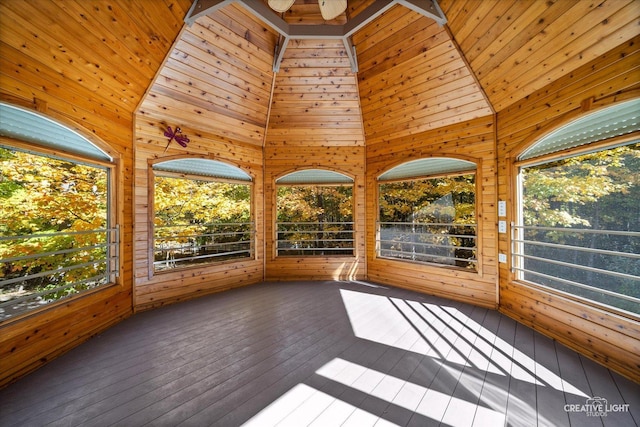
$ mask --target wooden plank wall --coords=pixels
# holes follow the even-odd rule
[[[361,279],[365,276],[364,235],[364,140],[356,77],[351,69],[341,41],[323,40],[310,41],[294,40],[289,44],[282,62],[281,71],[276,75],[268,131],[265,143],[265,201],[266,279],[271,280],[304,280]],[[353,177],[355,182],[353,199],[356,227],[355,257],[275,257],[275,179],[285,174],[305,168],[329,169]]]
[[[263,145],[273,77],[272,66],[276,35],[238,5],[230,5],[209,15],[200,17],[191,27],[185,27],[173,47],[169,50],[166,58],[138,111],[140,115],[157,121],[172,120],[181,125],[185,132],[198,132],[203,129],[225,139],[261,146]]]
[[[190,0],[172,2],[146,2],[153,6],[144,10],[131,2],[112,3],[109,8],[82,1],[52,2],[46,0],[26,2],[0,2],[1,41],[0,46],[0,98],[5,101],[37,110],[68,126],[82,130],[99,141],[104,141],[118,158],[117,218],[121,227],[122,253],[121,276],[116,286],[97,290],[20,319],[4,321],[0,325],[0,387],[29,372],[130,315],[132,311],[133,255],[133,150],[132,113],[181,26],[181,21],[190,5]]]
[[[367,168],[367,202],[366,211],[367,231],[367,270],[369,280],[402,287],[493,308],[497,307],[497,238],[495,132],[493,115],[467,122],[367,146],[366,154]],[[376,223],[378,212],[378,188],[377,177],[390,168],[407,161],[427,157],[449,157],[472,161],[478,165],[476,178],[477,182],[476,205],[478,220],[478,252],[479,268],[477,273],[444,267],[378,258],[375,252]]]
[[[636,37],[623,44],[498,113],[498,173],[499,179],[498,198],[507,201],[509,222],[513,220],[515,207],[514,193],[515,171],[511,164],[522,150],[555,127],[574,119],[589,110],[627,99],[640,97],[640,71],[638,67],[640,56],[640,37]],[[500,264],[500,310],[515,319],[555,339],[640,383],[640,319],[627,317],[605,311],[541,288],[516,282],[507,264]],[[499,235],[499,251],[506,254],[510,252],[508,235]]]
[[[273,32],[238,5],[230,5],[200,18],[192,26],[184,28],[159,71],[138,110],[135,132],[135,310],[142,310],[256,282],[263,280],[263,146],[273,78],[272,63],[276,38]],[[148,226],[154,217],[147,190],[153,185],[149,170],[151,162],[178,157],[200,157],[226,162],[241,168],[253,177],[253,213],[256,226],[256,259],[220,263],[155,274],[150,273],[149,247],[151,243]],[[162,133],[167,126],[179,126],[191,141],[186,149],[173,143],[165,153],[167,141]]]
[[[495,144],[492,109],[478,83],[470,72],[462,56],[446,28],[439,26],[432,20],[401,6],[395,6],[354,35],[360,68],[358,80],[366,142],[367,190],[366,210],[367,232],[367,271],[368,279],[492,307],[496,307],[497,295],[496,289],[497,277],[495,234]],[[375,241],[377,214],[377,177],[386,170],[402,162],[423,157],[449,155],[478,163],[478,214],[480,227],[479,266],[479,273],[375,258]]]
[[[266,280],[352,280],[365,278],[364,222],[365,217],[364,166],[364,155],[365,151],[363,146],[350,147],[332,146],[266,146],[265,151],[265,207],[264,211],[265,221],[266,259],[265,276]],[[276,208],[276,190],[275,181],[278,177],[294,171],[307,168],[326,169],[345,174],[354,178],[353,204],[355,227],[355,255],[347,257],[343,256],[328,256],[306,257],[284,256],[276,257],[275,248],[276,233],[274,228]]]
[[[262,148],[254,145],[223,139],[218,135],[203,131],[188,134],[190,141],[186,149],[174,143],[164,152],[168,140],[162,135],[167,124],[150,120],[147,116],[138,115],[136,119],[135,136],[136,140],[135,149],[135,272],[134,305],[136,311],[143,310],[200,296],[206,294],[263,281],[263,227],[264,219],[262,211],[263,201]],[[154,217],[151,194],[153,186],[153,174],[150,168],[153,162],[179,158],[192,158],[194,157],[222,161],[242,169],[253,177],[252,205],[253,219],[255,223],[255,257],[251,259],[218,263],[153,274],[149,250],[152,240],[150,224]]]

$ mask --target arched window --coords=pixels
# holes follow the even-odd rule
[[[476,167],[475,163],[463,160],[450,158],[426,158],[407,162],[393,168],[378,177],[378,205],[379,209],[376,252],[378,257],[407,261],[444,265],[463,268],[475,271],[477,267],[477,246],[475,194],[476,190],[475,175]]]
[[[254,229],[251,206],[252,177],[241,169],[219,161],[196,158],[189,158],[161,162],[153,164],[154,180],[153,263],[155,272],[226,261],[250,258],[254,256]]]
[[[345,175],[333,171],[317,169],[309,169],[291,173],[276,180],[277,190],[277,213],[276,228],[277,240],[276,251],[278,256],[288,255],[301,256],[354,256],[353,189],[353,179]]]
[[[118,229],[115,224],[112,175],[114,166],[111,156],[79,133],[39,114],[0,102],[0,320],[22,314],[67,297],[116,282],[119,270],[119,242]]]
[[[640,314],[640,139],[640,99],[618,104],[584,116],[544,136],[521,154],[518,158],[518,209],[514,226],[513,245],[513,268],[516,278],[598,303]]]

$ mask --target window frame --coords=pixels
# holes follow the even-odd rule
[[[608,150],[631,144],[640,140],[640,132],[634,132],[591,143],[581,145],[577,147],[562,150],[523,160],[518,160],[519,155],[551,133],[554,129],[548,129],[523,147],[518,151],[511,163],[511,169],[513,178],[514,210],[509,238],[510,246],[509,253],[510,261],[509,265],[510,279],[513,283],[518,283],[548,292],[585,305],[620,315],[640,320],[640,315],[630,311],[574,293],[524,279],[524,272],[520,255],[524,243],[516,242],[517,229],[524,227],[524,207],[522,173],[523,168],[532,167],[579,156]],[[595,111],[588,111],[581,115],[572,116],[561,124],[567,125]],[[599,292],[603,290],[581,283],[585,289]],[[623,295],[621,299],[628,299],[622,294],[617,295]]]
[[[255,221],[255,176],[237,165],[223,160],[198,157],[173,156],[166,158],[154,159],[149,161],[148,168],[149,183],[148,192],[149,219],[148,224],[148,279],[156,275],[164,275],[174,273],[180,273],[192,269],[204,269],[222,265],[241,262],[253,261],[257,258],[256,241],[257,231]],[[155,204],[155,196],[156,190],[155,180],[158,176],[163,177],[225,183],[245,185],[249,188],[250,239],[250,255],[245,257],[199,263],[161,270],[155,270],[155,215],[156,211]],[[234,167],[249,176],[250,180],[245,180],[179,172],[153,169],[155,165],[175,160],[187,160],[189,159],[197,159],[223,163],[228,166]]]
[[[376,217],[374,243],[374,255],[376,259],[410,263],[432,268],[445,269],[449,269],[458,272],[482,276],[482,256],[480,248],[482,240],[482,228],[478,210],[481,203],[481,194],[479,190],[481,178],[481,164],[479,160],[456,156],[446,155],[406,160],[387,168],[378,174],[375,179],[376,187],[375,191],[376,199]],[[473,262],[475,265],[475,269],[470,269],[465,267],[448,264],[383,256],[380,253],[380,229],[381,231],[380,211],[381,185],[396,182],[403,182],[425,180],[461,176],[465,175],[474,175],[474,211],[475,223],[471,225],[475,228],[475,249],[476,256]],[[414,176],[394,179],[380,180],[380,177],[389,171],[410,162],[418,160],[427,160],[433,158],[442,158],[454,160],[459,160],[475,164],[475,169],[437,173],[427,173],[418,174]]]
[[[324,257],[330,259],[334,259],[345,258],[352,259],[357,257],[357,247],[355,214],[356,202],[356,181],[354,177],[347,173],[329,168],[316,167],[312,168],[303,168],[285,172],[274,178],[273,209],[273,240],[272,259],[281,258],[287,259],[298,258],[305,258],[320,259]],[[310,254],[301,255],[297,254],[279,254],[278,241],[278,227],[279,223],[278,218],[278,189],[281,187],[340,187],[348,185],[351,189],[351,213],[352,221],[340,223],[343,224],[351,224],[352,245],[351,249],[352,253],[348,255],[340,254],[333,255],[329,254],[316,255]],[[338,175],[348,178],[351,182],[322,182],[278,183],[279,180],[299,172],[311,171],[316,170]]]
[[[93,158],[61,149],[41,145],[11,136],[0,135],[0,146],[7,149],[24,152],[29,154],[106,170],[107,188],[106,202],[107,206],[106,221],[107,239],[111,234],[115,235],[114,242],[107,241],[109,254],[106,259],[107,264],[114,263],[114,268],[106,283],[56,300],[18,313],[4,319],[0,319],[0,325],[12,323],[70,303],[70,302],[105,290],[117,286],[122,286],[123,262],[123,246],[120,225],[122,217],[119,206],[122,199],[120,179],[121,169],[119,155],[113,151],[109,145],[95,136],[83,130],[76,125],[67,123],[54,116],[17,105],[5,104],[23,110],[41,117],[78,134],[107,155],[112,161]]]

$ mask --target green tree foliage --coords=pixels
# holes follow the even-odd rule
[[[353,209],[352,198],[353,186],[304,186],[278,186],[277,195],[277,222],[351,222]]]
[[[640,163],[640,151],[638,144],[630,145],[569,158],[529,168],[523,169],[524,201],[524,220],[526,225],[569,227],[575,226],[596,227],[604,220],[611,230],[628,230],[631,225],[638,225],[638,199],[633,197],[640,183],[639,167]],[[627,212],[620,209],[597,212],[604,205],[612,203],[616,204],[623,203],[632,210]]]
[[[640,239],[632,236],[602,233],[577,232],[571,230],[602,230],[640,232],[640,143],[628,145],[568,158],[522,169],[523,193],[523,218],[525,226],[552,227],[556,230],[528,230],[525,236],[527,240],[592,249],[598,249],[640,254]],[[640,261],[631,257],[600,254],[568,248],[560,248],[525,244],[525,253],[533,256],[640,277]],[[540,260],[527,260],[525,264],[526,269],[635,297],[640,297],[640,279],[619,277],[562,266]],[[637,303],[617,299],[595,291],[587,291],[547,278],[531,275],[528,279],[637,312],[640,308]]]
[[[199,180],[161,176],[156,176],[155,181],[154,197],[155,221],[156,226],[202,224],[217,222],[244,222],[250,220],[250,185],[215,181]]]
[[[105,271],[106,247],[106,233],[68,234],[58,234],[64,232],[83,232],[107,228],[107,189],[108,173],[105,169],[4,148],[0,148],[0,235],[4,237],[39,235],[35,238],[6,239],[0,240],[0,258],[5,259],[51,252],[66,252],[2,263],[0,267],[0,278],[11,279],[53,270],[59,271],[1,287],[4,300],[15,297],[54,289],[51,294],[41,296],[43,300],[52,300],[97,285],[98,280],[69,287],[70,283],[85,281]],[[89,264],[80,268],[71,268],[81,264]]]

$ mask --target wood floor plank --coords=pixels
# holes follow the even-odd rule
[[[56,409],[55,405],[79,399],[83,396],[83,392],[90,386],[92,391],[96,391],[121,379],[120,377],[129,378],[129,370],[133,369],[138,372],[153,368],[147,359],[140,360],[149,350],[148,343],[154,343],[154,349],[158,344],[158,340],[147,341],[143,338],[153,332],[141,326],[133,330],[141,332],[131,338],[141,346],[137,355],[125,345],[130,339],[120,333],[121,325],[117,325],[102,336],[90,341],[85,345],[79,347],[66,355],[64,359],[66,363],[74,363],[78,370],[58,376],[67,381],[52,383],[52,374],[59,373],[56,368],[60,363],[61,359],[56,360],[49,365],[42,378],[38,378],[41,384],[41,396],[44,403],[36,408],[24,408],[23,412],[32,417],[36,414]],[[174,337],[173,345],[166,349],[170,355],[175,353],[177,348],[185,350],[184,342]],[[163,349],[159,349],[162,354],[162,359],[153,358],[151,362],[166,363],[168,359]],[[118,336],[118,346],[109,347],[109,336]],[[153,330],[164,330],[162,323],[152,326]],[[91,357],[92,363],[88,364],[83,362],[87,357]],[[138,318],[143,321],[148,313],[142,313]],[[106,357],[110,361],[108,365],[100,363]],[[169,315],[170,324],[175,325],[174,320]],[[184,335],[189,334],[185,327]],[[186,312],[183,319],[189,317]],[[224,327],[219,329],[224,332]],[[77,371],[81,372],[80,376]]]
[[[206,345],[193,352],[183,355],[171,369],[159,367],[159,371],[167,370],[160,377],[152,379],[150,385],[148,380],[114,394],[108,399],[104,399],[83,411],[76,412],[72,418],[61,419],[61,423],[73,423],[81,421],[86,422],[90,420],[96,424],[102,419],[109,420],[124,410],[123,405],[133,409],[137,405],[144,405],[145,398],[153,400],[164,393],[171,394],[188,386],[191,382],[214,372],[230,372],[239,362],[249,358],[256,358],[263,354],[269,354],[280,349],[283,342],[277,340],[277,333],[265,318],[261,318],[261,325],[267,325],[266,331],[275,331],[266,334],[261,330],[241,341],[237,341],[242,335],[234,334],[218,348],[218,342],[209,343],[206,338],[202,340]],[[289,331],[291,339],[315,331],[317,318],[308,316],[308,305],[303,304],[300,310],[292,310],[294,325]],[[268,304],[272,301],[261,301]],[[252,330],[249,324],[248,331]]]
[[[233,334],[237,331],[229,329],[223,320],[228,313],[238,313],[239,304],[251,304],[254,298],[259,299],[262,294],[261,290],[256,290],[255,295],[249,294],[250,301],[239,292],[230,296],[239,295],[234,301],[227,294],[218,302],[222,310],[216,311],[218,318],[203,317],[203,311],[197,306],[206,303],[206,298],[201,301],[195,301],[194,308],[188,312],[181,313],[177,306],[166,307],[155,311],[142,313],[135,317],[135,321],[117,325],[90,342],[90,345],[78,347],[65,356],[65,364],[76,362],[77,369],[61,377],[56,369],[60,363],[60,359],[53,361],[42,375],[37,376],[43,404],[36,408],[20,408],[30,416],[54,409],[49,405],[62,402],[66,395],[60,391],[72,392],[71,399],[78,399],[89,384],[93,390],[101,388],[100,379],[105,378],[109,381],[119,379],[113,375],[126,368],[140,369],[140,358],[147,364],[145,356],[153,345],[153,350],[164,355],[188,348],[186,339],[194,340],[190,332],[198,328],[199,336],[204,337],[200,342],[209,342],[215,338],[206,332],[213,330],[220,335],[219,339],[223,340],[227,338],[226,334]],[[19,410],[20,395],[16,394],[8,403],[14,410]],[[83,362],[87,357],[91,357],[93,363],[89,365]],[[235,323],[240,324],[243,319],[236,316]],[[35,377],[30,376],[24,379],[28,381]],[[130,327],[129,323],[135,323],[135,328]],[[259,313],[254,313],[253,318],[257,317]]]
[[[457,383],[451,397],[443,418],[443,422],[450,425],[471,426],[475,416],[478,404],[479,392],[475,387],[478,377],[482,375],[477,366],[476,344],[479,338],[479,333],[487,310],[477,306],[465,321],[458,318],[455,319],[462,324],[462,330],[458,339],[455,344],[462,352],[467,362],[463,365],[459,367],[450,367],[451,371],[456,373],[457,377]]]
[[[538,420],[538,424],[547,425],[569,425],[568,412],[564,410],[564,393],[554,344],[553,340],[540,334],[534,334],[535,357],[536,367],[535,375],[542,384],[536,387],[536,396]]]
[[[479,373],[477,380],[471,383],[478,397],[478,406],[475,412],[472,426],[490,426],[494,424],[494,419],[495,413],[501,413],[495,401],[496,395],[494,385],[492,381],[486,379],[502,374],[502,371],[491,357],[495,348],[496,332],[498,329],[501,317],[499,314],[491,310],[487,310],[485,316],[478,334],[478,339],[476,343],[477,354],[476,363]]]
[[[435,375],[416,411],[421,414],[425,414],[430,418],[442,422],[445,416],[447,408],[451,401],[451,397],[455,390],[459,377],[460,371],[448,366],[465,361],[465,354],[460,351],[457,347],[458,341],[461,340],[460,333],[464,327],[464,322],[456,321],[449,311],[437,306],[432,305],[425,307],[429,313],[435,316],[442,324],[438,332],[442,341],[447,344],[439,354],[441,359],[436,361],[439,366]],[[408,425],[418,425],[417,419],[413,416]]]
[[[489,316],[489,320],[485,325],[496,328],[487,332],[484,338],[491,347],[489,356],[490,361],[481,391],[479,401],[485,406],[498,413],[507,414],[508,394],[510,382],[510,377],[513,361],[513,349],[512,345],[515,335],[516,323],[510,318],[491,312]],[[480,411],[480,404],[474,418],[474,425],[489,425],[491,412]]]
[[[309,356],[304,351],[311,346],[323,344],[331,339],[330,324],[319,328],[314,324],[297,333],[290,335],[261,352],[249,352],[243,359],[230,358],[227,362],[233,362],[223,367],[209,365],[204,371],[184,376],[178,380],[163,386],[142,397],[127,402],[125,411],[120,407],[91,420],[92,425],[101,425],[103,421],[111,423],[114,418],[122,413],[134,413],[119,420],[118,425],[141,425],[160,417],[166,417],[173,422],[186,415],[191,407],[197,412],[202,404],[209,402],[207,392],[220,392],[222,396],[227,395],[229,391],[244,385],[243,381],[248,377],[257,376],[277,368],[284,363],[283,370],[288,369],[287,361]],[[266,386],[258,385],[259,390],[267,390]],[[314,323],[320,321],[316,316]],[[181,392],[176,394],[176,389]]]
[[[555,345],[559,368],[564,390],[566,404],[575,405],[584,405],[587,399],[593,395],[587,379],[586,374],[578,354],[569,349],[565,346],[556,342]],[[571,425],[589,427],[602,427],[603,424],[600,417],[589,417],[585,414],[580,412],[568,411],[569,421]]]
[[[270,371],[250,382],[245,386],[225,396],[225,398],[209,405],[200,412],[190,418],[188,424],[197,425],[205,421],[209,422],[216,416],[225,415],[215,424],[222,425],[233,425],[249,412],[247,406],[256,405],[254,398],[258,400],[258,408],[265,403],[259,400],[264,397],[260,391],[267,389],[283,393],[308,377],[310,369],[319,367],[327,363],[338,353],[355,343],[353,335],[348,331],[341,328],[335,328],[328,334],[326,342],[317,342],[299,355],[283,363],[281,369]],[[246,405],[238,413],[229,415],[240,405]],[[367,307],[362,306],[363,311],[367,311]],[[325,311],[325,316],[330,317]]]
[[[640,394],[638,390],[637,384],[615,373],[611,373],[624,401],[624,403],[629,405],[628,409],[636,425],[640,425]]]
[[[606,405],[616,405],[623,404],[624,400],[612,375],[611,371],[583,356],[580,355],[594,398],[606,399]],[[600,417],[605,427],[633,427],[637,426],[631,412],[627,411],[608,411],[605,416]]]
[[[303,351],[288,359],[280,365],[253,379],[246,378],[250,381],[233,384],[233,392],[226,388],[205,393],[190,402],[188,406],[180,409],[192,413],[191,409],[195,404],[197,410],[195,414],[185,420],[185,425],[202,425],[209,424],[221,414],[228,414],[240,403],[244,403],[247,399],[265,390],[283,390],[288,389],[300,383],[309,365],[315,366],[319,359],[326,360],[330,358],[324,351],[332,352],[336,349],[347,344],[348,333],[341,335],[337,333],[328,335],[320,340],[314,340],[313,345],[307,347]],[[180,420],[172,413],[168,413],[169,419]],[[219,391],[223,392],[224,398],[216,400]],[[228,425],[225,421],[217,425]]]
[[[412,404],[398,398],[398,394],[407,386],[407,379],[413,371],[419,360],[416,356],[421,354],[415,351],[422,347],[420,342],[425,342],[424,335],[424,329],[427,325],[414,316],[410,308],[406,307],[406,302],[394,297],[390,302],[393,307],[402,315],[401,319],[406,327],[403,334],[398,334],[397,340],[379,358],[368,365],[375,372],[384,374],[379,383],[374,386],[370,394],[357,406],[375,416],[396,424],[408,422],[419,401]],[[414,367],[409,372],[403,364],[408,362],[408,368]],[[406,347],[410,350],[401,350]]]
[[[535,375],[534,331],[531,329],[521,324],[517,324],[514,337],[514,352],[513,356],[514,361],[511,372],[511,380],[509,388],[507,406],[507,422],[511,425],[529,425],[533,426],[538,424],[536,407],[537,403],[536,389],[538,382]]]
[[[640,416],[640,386],[495,311],[445,299],[366,282],[295,282],[287,283],[263,283],[137,314],[0,391],[0,426],[202,426],[279,425],[327,427],[336,425],[417,426],[442,425],[497,426],[508,416],[508,425],[601,426],[635,426]],[[606,398],[609,404],[629,405],[628,411],[610,412],[602,417],[590,417],[577,411],[567,411],[565,404],[579,405],[594,397]]]

